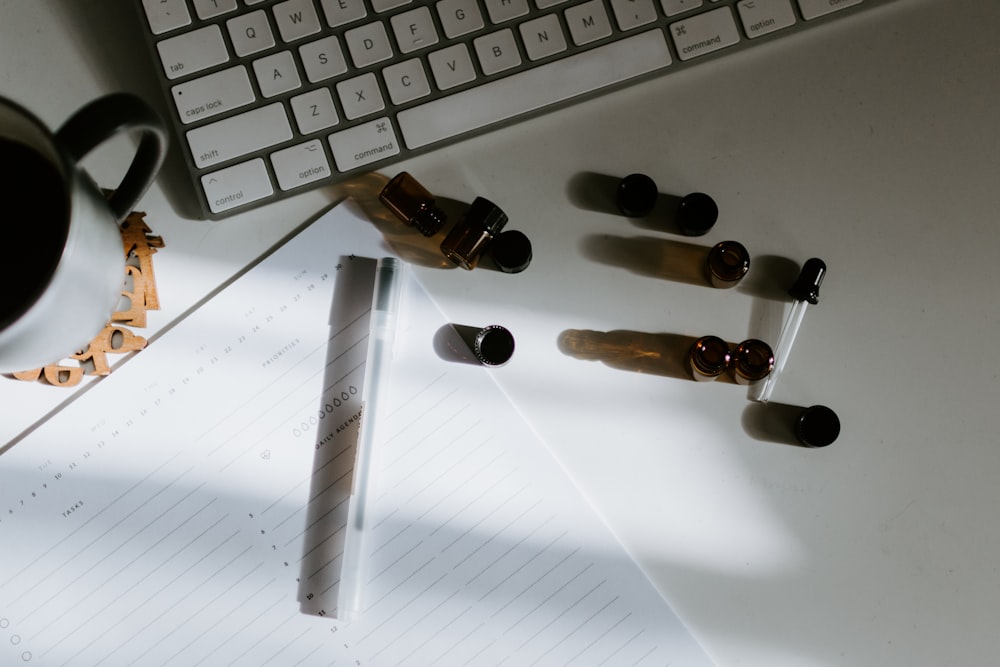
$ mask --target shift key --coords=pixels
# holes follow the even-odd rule
[[[187,133],[187,138],[195,165],[199,168],[203,168],[254,152],[290,140],[293,135],[286,113],[281,103],[276,103],[193,129]]]

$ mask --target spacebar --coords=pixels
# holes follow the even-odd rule
[[[657,29],[530,69],[399,112],[396,117],[406,145],[412,149],[424,146],[505,120],[666,66],[672,62],[663,32]]]

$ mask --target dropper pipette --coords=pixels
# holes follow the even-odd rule
[[[789,290],[794,302],[780,332],[775,351],[775,365],[770,374],[762,381],[756,385],[749,398],[754,401],[767,402],[770,397],[779,376],[786,362],[808,306],[817,304],[819,289],[827,271],[826,265],[821,259],[811,258],[805,262],[796,281]]]

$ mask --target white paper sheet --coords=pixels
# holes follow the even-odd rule
[[[85,665],[700,665],[711,662],[599,519],[485,370],[450,358],[448,323],[415,280],[404,291],[384,426],[376,521],[363,616],[350,625],[333,618],[358,419],[371,288],[371,259],[391,252],[349,202],[336,207],[272,253],[0,456],[0,664]]]

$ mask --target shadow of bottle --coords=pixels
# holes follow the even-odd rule
[[[580,172],[573,176],[567,184],[567,196],[570,202],[579,209],[625,217],[617,204],[617,190],[622,178],[594,172]],[[646,215],[626,218],[634,225],[642,229],[680,235],[684,233],[677,221],[677,212],[682,196],[659,192],[651,210]]]
[[[807,407],[771,402],[765,403],[753,402],[744,409],[741,421],[745,432],[753,439],[760,441],[806,448],[821,448],[832,444],[839,436],[841,427],[839,419],[835,413],[825,406],[818,405]]]
[[[563,354],[585,361],[598,361],[612,368],[632,372],[654,375],[695,382],[689,363],[691,348],[698,337],[671,333],[651,333],[628,330],[616,330],[605,332],[591,330],[569,329],[561,332],[556,345]],[[737,384],[730,373],[725,373],[713,381],[725,384]]]

